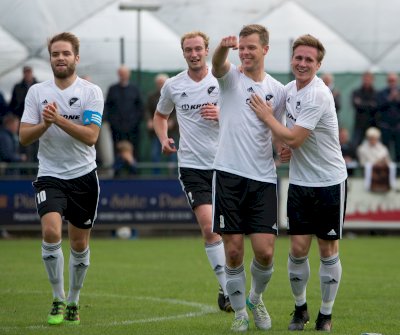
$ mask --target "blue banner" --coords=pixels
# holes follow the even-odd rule
[[[195,223],[195,217],[189,206],[185,195],[178,180],[166,179],[154,180],[150,179],[142,180],[100,180],[100,197],[96,224],[135,224],[158,223]],[[39,217],[37,213],[32,182],[27,180],[0,180],[0,225],[28,225],[39,224]]]

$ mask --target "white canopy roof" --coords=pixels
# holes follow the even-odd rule
[[[323,41],[328,53],[320,70],[327,72],[400,71],[400,35],[398,27],[398,14],[400,10],[400,2],[395,0],[338,0],[332,1],[310,0],[159,0],[160,8],[157,12],[141,11],[141,69],[152,71],[168,71],[184,69],[185,65],[180,48],[180,36],[187,31],[202,30],[211,37],[210,54],[223,36],[237,34],[243,25],[251,23],[260,23],[268,27],[270,34],[270,51],[266,61],[266,69],[271,72],[289,72],[290,42],[302,34],[311,33]],[[81,62],[78,73],[88,75],[105,90],[116,78],[116,70],[123,57],[126,64],[133,69],[137,68],[138,12],[119,10],[120,0],[0,0],[0,88],[8,98],[13,85],[20,80],[22,66],[28,64],[33,66],[35,75],[40,82],[51,77],[46,42],[48,37],[62,31],[72,31],[81,39]],[[126,48],[121,53],[121,37]],[[156,0],[139,2],[149,4]],[[140,1],[130,0],[134,5]]]

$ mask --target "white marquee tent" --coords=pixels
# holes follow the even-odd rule
[[[289,71],[290,44],[293,39],[304,33],[310,33],[321,39],[327,49],[327,55],[321,70],[337,73],[350,72],[359,73],[368,70],[380,72],[400,71],[400,33],[398,27],[398,16],[400,5],[399,0],[338,0],[334,1],[323,0],[159,0],[160,9],[155,12],[141,11],[141,69],[147,71],[175,71],[185,67],[180,48],[180,36],[187,31],[202,30],[211,36],[211,53],[222,36],[236,34],[244,24],[259,23],[266,25],[270,31],[270,52],[265,64],[268,71],[285,73]],[[40,82],[51,77],[45,40],[53,34],[63,31],[71,31],[81,38],[81,62],[78,73],[88,75],[105,90],[116,78],[116,70],[123,56],[126,64],[134,70],[137,66],[137,11],[119,11],[120,0],[0,0],[0,89],[8,99],[13,85],[21,79],[21,66],[28,64],[33,66],[35,75]],[[141,4],[153,3],[157,0],[142,1]],[[126,48],[121,52],[121,37]],[[124,2],[139,3],[135,0],[125,0]]]

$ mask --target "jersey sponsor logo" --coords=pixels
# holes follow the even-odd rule
[[[182,110],[186,111],[189,110],[195,110],[199,109],[203,106],[205,106],[209,104],[210,103],[203,103],[201,104],[194,104],[192,105],[188,104],[184,104],[181,106]],[[211,103],[216,106],[218,104],[216,103]]]
[[[207,90],[208,94],[212,97],[214,97],[218,96],[219,92],[219,88],[216,86],[210,86]]]
[[[48,103],[47,99],[44,100],[40,103],[43,105],[47,105]]]
[[[62,115],[63,117],[69,120],[78,120],[80,119],[80,115]]]
[[[76,97],[72,97],[69,101],[69,106],[75,108],[77,108],[81,106],[80,101],[80,99]]]

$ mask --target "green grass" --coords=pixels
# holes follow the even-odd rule
[[[216,304],[218,285],[207,261],[201,238],[163,238],[128,240],[105,239],[93,238],[91,242],[91,264],[81,295],[81,326],[47,326],[46,317],[52,300],[51,291],[41,258],[40,239],[0,240],[0,334],[105,334],[109,335],[120,334],[232,334],[229,330],[233,315],[218,311]],[[399,237],[359,237],[342,240],[340,253],[343,270],[342,280],[333,313],[333,334],[361,334],[365,332],[386,334],[400,334],[400,301]],[[286,267],[289,242],[287,237],[279,237],[276,244],[275,272],[264,296],[264,300],[273,321],[273,327],[269,334],[294,334],[286,331],[294,303],[291,296]],[[318,272],[319,262],[315,241],[310,254],[311,276],[307,291],[311,320],[304,333],[317,333],[313,328],[320,303],[320,296]],[[250,245],[246,240],[246,272],[249,280]],[[66,237],[63,243],[66,267],[68,263],[69,250]],[[251,321],[249,334],[260,333]],[[66,287],[69,274],[66,270]]]

